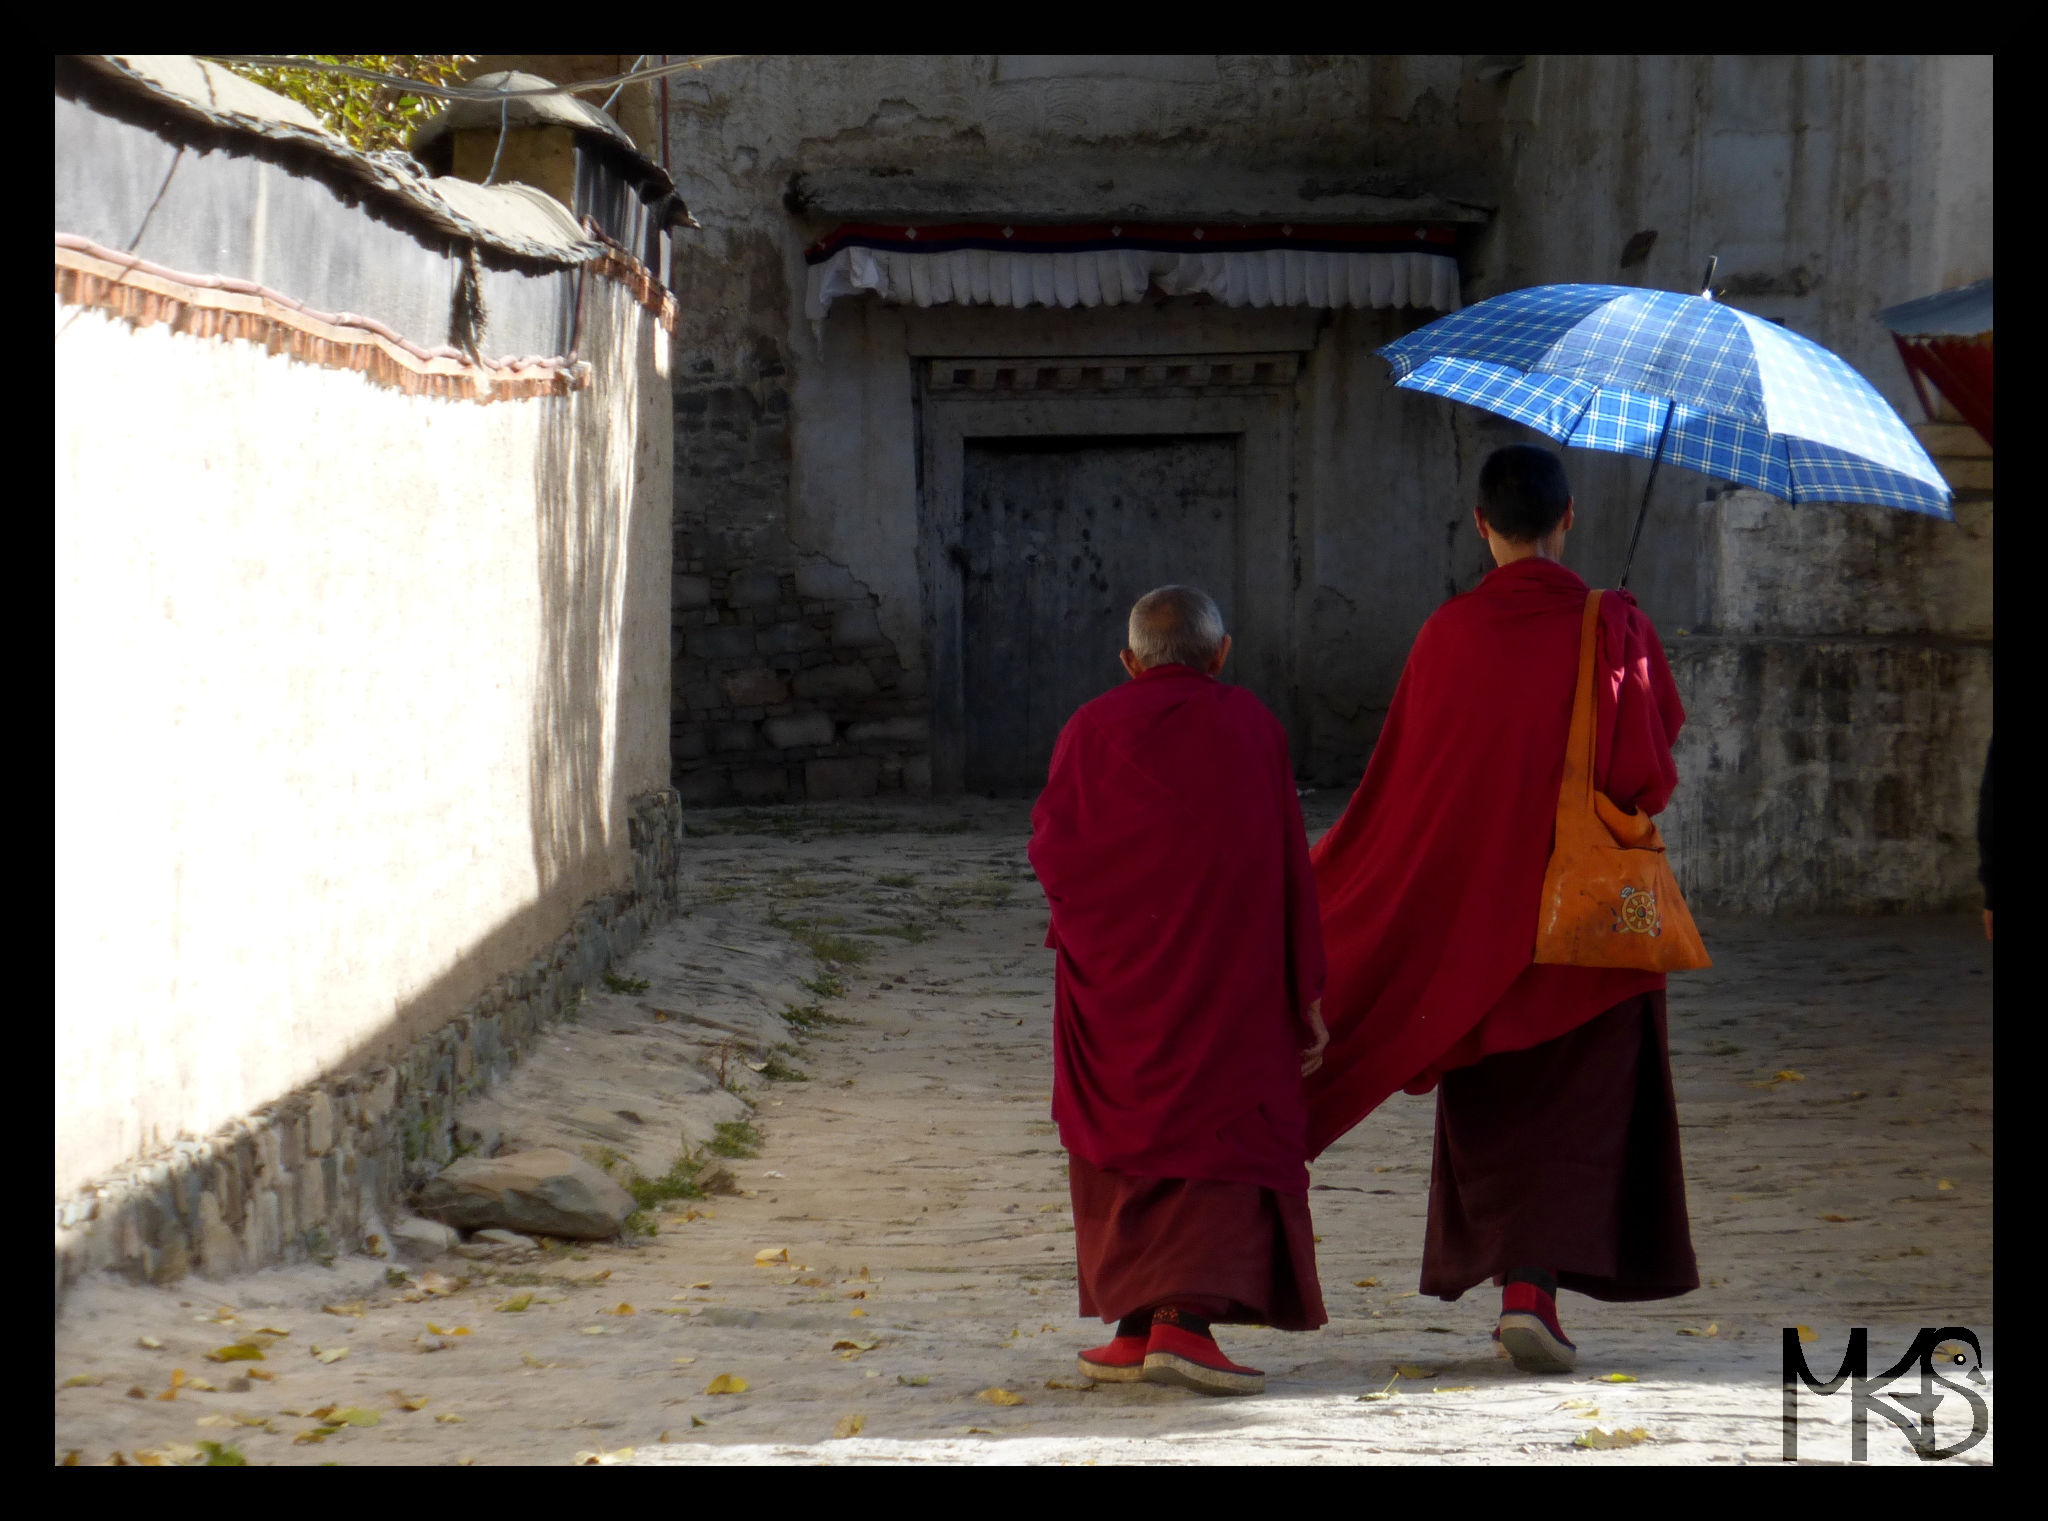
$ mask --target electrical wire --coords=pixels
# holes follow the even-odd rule
[[[612,92],[603,103],[600,109],[609,112],[613,104],[626,86],[621,82]],[[628,72],[639,69],[645,62],[648,55],[643,54],[637,57]]]
[[[570,84],[512,90],[440,85],[353,66],[287,55],[196,55],[212,62],[269,68],[286,68],[338,74],[399,89],[405,93],[454,100],[502,102],[512,99],[579,94],[701,68],[705,64],[739,58],[748,55],[703,55],[650,68],[637,68],[618,75]]]

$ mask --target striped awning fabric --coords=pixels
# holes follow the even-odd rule
[[[1449,228],[1423,225],[1326,226],[1178,226],[1123,224],[1060,226],[954,224],[938,226],[843,226],[808,250],[807,316],[819,323],[838,297],[868,293],[898,304],[1085,307],[1134,303],[1151,293],[1204,294],[1228,306],[1415,307],[1451,312],[1460,306],[1459,272]]]

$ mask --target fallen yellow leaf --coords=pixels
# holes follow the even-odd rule
[[[530,1367],[543,1369],[558,1367],[559,1364],[539,1360],[528,1353],[522,1352],[522,1361]]]
[[[1817,1340],[1817,1334],[1811,1327],[1804,1325],[1799,1325],[1794,1328],[1799,1342],[1804,1343],[1810,1343]]]
[[[1638,1381],[1635,1375],[1621,1372],[1613,1372],[1608,1374],[1599,1376],[1594,1381],[1618,1384],[1623,1383],[1633,1383]]]
[[[314,1345],[311,1349],[311,1354],[315,1359],[323,1364],[331,1364],[348,1356],[349,1349],[345,1347],[323,1349]]]
[[[205,1354],[208,1360],[217,1362],[246,1361],[262,1361],[265,1355],[259,1347],[246,1343],[238,1343],[218,1348]]]
[[[857,1436],[864,1430],[865,1416],[861,1413],[851,1413],[839,1419],[832,1432],[832,1439],[845,1439]]]
[[[1718,1337],[1717,1323],[1711,1322],[1704,1328],[1688,1327],[1680,1328],[1678,1334],[1686,1336],[1703,1337]]]
[[[929,1376],[924,1374],[899,1374],[896,1381],[901,1385],[913,1387],[923,1387],[929,1385]]]
[[[1364,1288],[1370,1288],[1379,1286],[1379,1279],[1376,1277],[1369,1277],[1354,1281],[1354,1286]]]
[[[67,1378],[61,1386],[65,1388],[97,1386],[105,1381],[107,1375],[76,1374]]]
[[[999,1406],[1015,1406],[1027,1403],[1025,1398],[1009,1390],[998,1387],[992,1387],[979,1392],[977,1397],[984,1402]]]
[[[848,1318],[864,1318],[868,1313],[862,1308],[856,1307],[851,1310]]]
[[[448,1424],[459,1424],[464,1422],[462,1417],[452,1412],[437,1413],[434,1418],[436,1422]]]
[[[691,1424],[693,1428],[699,1428],[707,1426],[709,1423],[702,1418],[693,1414],[691,1418]]]
[[[674,1365],[680,1366],[694,1364],[697,1360],[696,1355],[682,1355],[672,1359]]]
[[[705,1393],[709,1395],[736,1394],[747,1392],[750,1387],[747,1380],[737,1375],[728,1373],[715,1376],[706,1388]]]
[[[622,1302],[611,1310],[600,1310],[599,1313],[609,1314],[617,1316],[630,1316],[636,1313],[634,1307],[629,1303]]]
[[[531,1305],[534,1296],[530,1292],[508,1299],[496,1307],[499,1313],[515,1313],[524,1312]]]
[[[1053,1378],[1046,1381],[1044,1387],[1051,1390],[1060,1390],[1086,1392],[1092,1392],[1097,1386],[1091,1382],[1082,1382]]]
[[[713,1287],[713,1283],[709,1280],[692,1283],[689,1288],[702,1290]]]
[[[251,1368],[246,1370],[246,1376],[252,1379],[268,1382],[275,1380],[276,1374],[261,1369]]]
[[[399,1391],[392,1391],[398,1408],[403,1410],[415,1412],[424,1408],[430,1402],[427,1396],[407,1397]]]
[[[846,1350],[850,1349],[857,1352],[872,1350],[879,1345],[878,1341],[844,1338],[833,1341],[832,1350]]]
[[[163,1344],[160,1340],[152,1336],[145,1335],[138,1337],[138,1345],[146,1349],[155,1350],[160,1350]]]
[[[616,1464],[633,1455],[635,1448],[628,1447],[607,1452],[591,1451],[584,1451],[577,1453],[575,1462],[579,1466],[606,1466]]]
[[[789,1259],[787,1247],[760,1248],[754,1259],[756,1265],[768,1265],[778,1262],[787,1263]]]
[[[1648,1439],[1648,1431],[1641,1427],[1625,1430],[1618,1428],[1611,1432],[1595,1427],[1583,1433],[1573,1441],[1575,1446],[1591,1449],[1612,1449],[1623,1448],[1639,1444]]]
[[[1941,1179],[1937,1181],[1937,1189],[1941,1191],[1952,1191],[1955,1185],[1949,1180],[1945,1179]]]
[[[358,1407],[343,1407],[332,1410],[324,1419],[324,1423],[332,1426],[371,1427],[381,1424],[381,1414],[376,1411]]]
[[[349,1302],[325,1304],[322,1307],[323,1312],[332,1315],[345,1317],[362,1318],[366,1313],[365,1301],[358,1300]]]
[[[1413,1364],[1401,1364],[1396,1367],[1395,1372],[1398,1377],[1410,1379],[1422,1379],[1436,1376],[1436,1370],[1429,1370]]]

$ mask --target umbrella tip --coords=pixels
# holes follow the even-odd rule
[[[1717,256],[1710,256],[1703,274],[1701,296],[1709,300],[1713,299],[1711,284],[1718,262]]]

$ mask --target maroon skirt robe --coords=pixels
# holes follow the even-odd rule
[[[1212,1312],[1208,1318],[1311,1329],[1326,1319],[1315,1272],[1307,1200],[1307,1118],[1299,1063],[1308,1036],[1300,1014],[1323,990],[1320,916],[1283,728],[1253,695],[1181,664],[1156,667],[1079,709],[1061,733],[1035,814],[1030,856],[1047,895],[1056,960],[1053,1116],[1069,1154],[1082,1312],[1113,1321],[1171,1300]]]
[[[1417,637],[1363,781],[1340,820],[1312,850],[1329,964],[1325,1014],[1332,1038],[1323,1068],[1308,1080],[1311,1155],[1318,1154],[1395,1092],[1440,1092],[1422,1291],[1449,1299],[1515,1266],[1557,1271],[1561,1285],[1605,1299],[1652,1299],[1696,1288],[1665,1036],[1663,974],[1533,964],[1537,906],[1552,843],[1587,585],[1559,563],[1528,558],[1497,569],[1433,614]],[[1685,715],[1654,627],[1624,591],[1603,596],[1597,639],[1595,784],[1619,806],[1657,814],[1678,783],[1671,748]]]

